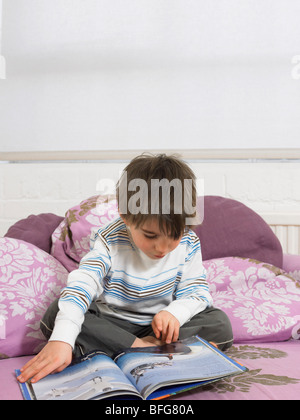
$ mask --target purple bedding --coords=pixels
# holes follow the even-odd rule
[[[285,400],[298,400],[300,393],[300,374],[299,365],[300,341],[294,340],[285,342],[250,344],[236,344],[226,353],[248,367],[249,371],[240,375],[222,380],[210,385],[180,394],[171,398],[173,400]],[[14,374],[14,369],[22,367],[31,357],[28,356],[3,360],[0,361],[0,400],[21,400],[22,396]]]
[[[0,360],[0,400],[22,400],[23,398],[17,381],[14,373],[15,369],[20,369],[28,361],[33,357],[31,356],[25,356],[23,357],[13,358],[2,360]]]
[[[282,260],[282,251],[275,236],[270,233],[269,227],[260,222],[260,229],[255,229],[255,236],[249,219],[257,217],[253,213],[246,215],[245,206],[237,206],[235,202],[222,199],[218,197],[209,197],[205,203],[206,216],[215,210],[215,214],[225,231],[212,236],[216,238],[207,249],[214,252],[206,256],[204,264],[207,270],[208,278],[215,305],[226,311],[233,325],[235,341],[228,354],[249,368],[248,372],[172,398],[176,400],[265,399],[299,399],[300,387],[299,353],[300,347],[300,256],[284,255]],[[68,272],[77,267],[82,255],[88,250],[91,230],[115,217],[116,207],[113,199],[103,202],[96,196],[69,210],[64,218],[49,214],[32,216],[12,227],[4,238],[0,238],[0,330],[0,400],[23,399],[13,371],[23,366],[44,344],[44,340],[39,329],[39,319],[66,283]],[[225,225],[219,214],[220,206],[224,214],[229,209],[234,212],[239,223]],[[237,257],[234,248],[241,239],[241,231],[246,232],[248,236],[243,235],[242,242],[251,248],[251,256],[246,249]],[[198,233],[207,246],[208,225],[204,225]],[[220,245],[226,243],[226,255],[219,255]],[[99,214],[99,205],[105,205],[104,212]],[[230,243],[223,238],[230,237]],[[278,262],[277,267],[273,265],[274,261]]]

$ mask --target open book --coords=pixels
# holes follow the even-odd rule
[[[114,398],[135,399],[158,399],[165,398],[183,391],[204,385],[228,376],[239,374],[247,370],[247,368],[239,364],[198,336],[195,336],[178,342],[157,347],[135,348],[125,350],[117,355],[113,360],[102,352],[93,352],[85,357],[79,362],[68,367],[63,371],[46,377],[33,385],[29,381],[20,385],[24,398],[30,400],[34,399],[41,400],[80,400]],[[19,376],[19,371],[15,372]]]

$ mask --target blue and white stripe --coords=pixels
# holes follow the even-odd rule
[[[191,317],[204,308],[212,304],[205,273],[203,267],[199,240],[195,233],[190,230],[184,234],[177,248],[161,260],[152,260],[144,255],[131,241],[131,237],[122,219],[118,219],[96,232],[93,250],[83,258],[78,269],[71,277],[67,287],[62,291],[61,302],[76,305],[84,314],[92,300],[96,300],[101,311],[116,317],[124,319],[137,324],[148,325],[152,322],[153,316],[161,310],[168,310],[168,306],[177,301],[176,310],[180,319],[180,303],[184,309],[184,313],[188,307]],[[176,309],[172,305],[172,314]]]

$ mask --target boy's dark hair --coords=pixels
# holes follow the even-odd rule
[[[160,230],[175,239],[178,239],[190,225],[186,223],[186,218],[190,218],[195,217],[196,200],[197,196],[195,175],[188,165],[176,156],[168,156],[164,154],[154,155],[142,154],[131,161],[124,170],[117,184],[116,192],[120,215],[128,222],[136,227],[142,226],[146,220],[150,218],[158,220]],[[133,202],[137,205],[133,210],[130,205]],[[166,204],[166,192],[168,201]]]

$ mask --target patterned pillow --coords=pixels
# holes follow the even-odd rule
[[[36,354],[46,342],[40,330],[39,323],[44,313],[52,301],[57,298],[62,288],[66,285],[68,273],[63,266],[50,255],[33,245],[21,240],[9,238],[0,238],[0,358]]]
[[[115,196],[95,196],[83,201],[78,205],[68,210],[64,219],[53,233],[52,238],[52,245],[51,254],[59,261],[63,264],[66,269],[70,272],[78,268],[78,265],[83,256],[90,250],[90,240],[94,232],[112,220],[118,217],[117,202]]]
[[[256,260],[236,257],[223,258],[208,260],[203,263],[207,271],[207,277],[214,302],[214,306],[223,310],[228,316],[232,324],[235,342],[255,341],[260,342],[283,341],[299,337],[298,331],[300,327],[300,283],[280,269],[268,264]]]

